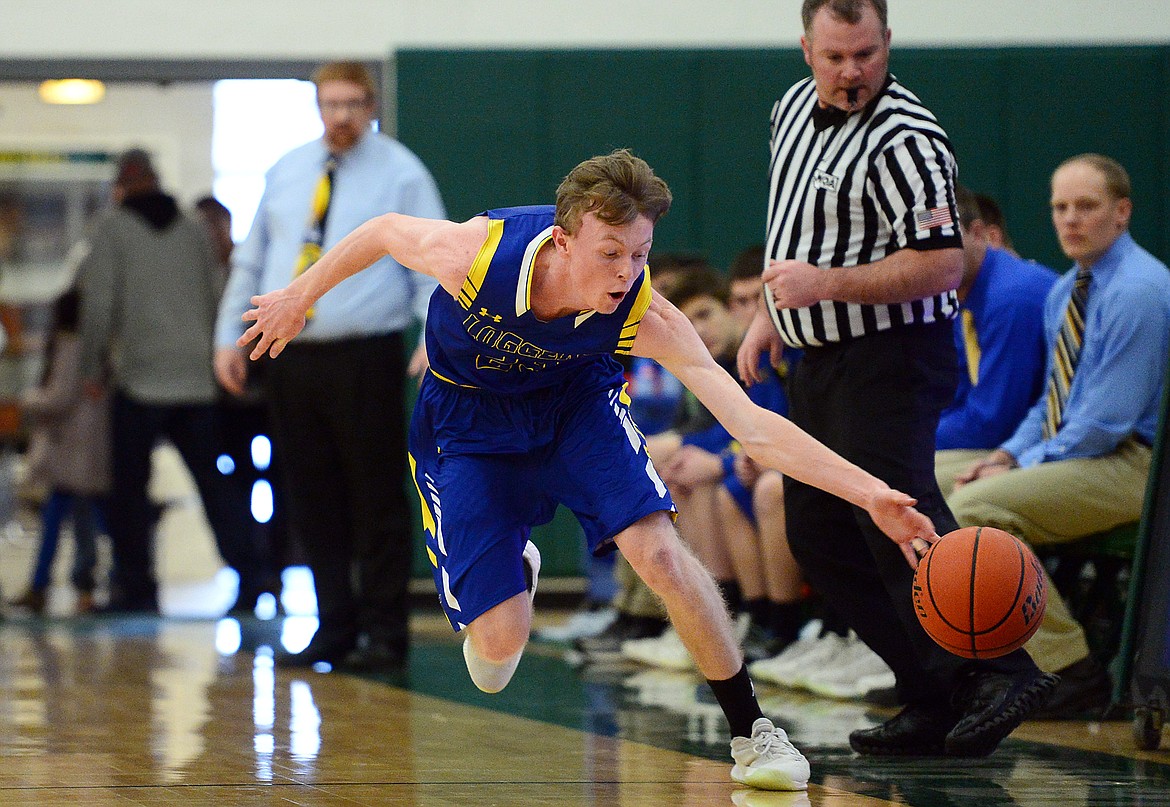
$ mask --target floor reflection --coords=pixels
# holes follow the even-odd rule
[[[416,618],[411,663],[402,676],[374,678],[273,668],[274,648],[295,649],[315,628],[313,616],[200,620],[164,618],[8,620],[0,629],[0,804],[138,804],[485,805],[735,805],[791,807],[896,803],[926,807],[957,805],[1037,805],[1170,804],[1170,753],[1131,752],[1126,724],[1026,726],[994,755],[982,760],[884,760],[856,758],[844,743],[849,731],[880,719],[890,711],[855,701],[829,701],[765,686],[758,691],[765,713],[784,726],[813,762],[813,781],[807,794],[765,794],[735,788],[728,778],[727,732],[720,712],[698,674],[656,671],[630,664],[574,668],[563,661],[561,647],[533,642],[511,686],[498,696],[485,696],[468,682],[458,642],[436,614]]]

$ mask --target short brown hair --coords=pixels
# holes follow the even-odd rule
[[[804,0],[801,14],[804,31],[806,35],[810,35],[813,18],[821,8],[826,7],[833,16],[853,26],[859,22],[865,7],[869,6],[875,10],[883,28],[888,27],[888,12],[886,0]]]
[[[682,308],[692,300],[702,297],[711,297],[726,306],[729,298],[727,277],[706,263],[702,262],[687,266],[680,271],[676,280],[665,296],[675,307]]]
[[[730,264],[728,273],[730,281],[745,280],[761,280],[761,275],[767,262],[765,245],[761,243],[749,246],[736,255]]]
[[[963,228],[969,229],[973,222],[982,218],[980,206],[975,193],[963,185],[956,185],[955,190],[956,206],[959,218],[959,222]]]
[[[576,233],[585,214],[593,212],[603,222],[616,226],[627,224],[644,214],[654,224],[669,210],[673,197],[665,181],[658,177],[644,160],[635,156],[627,149],[618,149],[607,155],[594,157],[579,164],[566,176],[557,189],[554,223],[570,234]]]
[[[1117,161],[1109,157],[1096,153],[1083,153],[1065,160],[1054,170],[1053,175],[1061,169],[1071,164],[1078,163],[1085,163],[1101,172],[1105,180],[1106,190],[1116,199],[1131,199],[1132,189],[1130,178],[1125,168]]]
[[[360,86],[366,91],[367,99],[371,101],[377,97],[377,88],[370,70],[363,63],[354,61],[339,61],[324,64],[317,68],[312,75],[311,79],[319,91],[321,84],[330,81],[346,81]]]

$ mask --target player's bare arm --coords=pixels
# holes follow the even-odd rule
[[[252,298],[253,309],[246,311],[242,318],[253,323],[236,343],[240,348],[256,341],[250,357],[256,360],[266,352],[275,358],[304,326],[306,313],[329,289],[388,255],[404,266],[435,278],[450,295],[457,295],[480,248],[486,239],[488,230],[487,219],[480,217],[461,223],[389,213],[366,222],[337,243],[308,270],[284,288]]]
[[[772,261],[761,276],[777,308],[801,308],[826,300],[867,304],[895,304],[929,297],[957,288],[962,277],[963,263],[962,250],[957,248],[922,250],[907,248],[898,251],[876,262],[849,267],[835,267],[825,270],[801,261],[791,260]]]
[[[915,538],[932,541],[937,537],[931,521],[913,508],[916,499],[890,488],[884,482],[844,459],[781,416],[755,405],[735,380],[712,359],[692,325],[680,311],[654,291],[649,308],[640,325],[632,350],[637,355],[654,359],[675,376],[706,406],[757,463],[829,492],[866,510],[880,529],[898,543],[911,566],[916,566]]]

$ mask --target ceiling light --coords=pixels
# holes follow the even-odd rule
[[[39,85],[39,95],[43,102],[54,104],[90,104],[100,102],[105,96],[105,86],[103,82],[96,80],[71,78],[45,81]]]

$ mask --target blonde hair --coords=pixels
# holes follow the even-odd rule
[[[1053,172],[1053,177],[1061,169],[1071,164],[1078,163],[1084,163],[1096,169],[1103,175],[1107,192],[1116,199],[1130,199],[1132,192],[1131,182],[1128,173],[1120,163],[1109,157],[1096,153],[1084,153],[1067,159],[1060,164]]]
[[[311,79],[319,91],[322,84],[331,81],[345,81],[358,85],[364,89],[368,100],[373,101],[377,96],[377,89],[372,75],[367,67],[361,62],[349,61],[339,61],[324,64],[317,68],[312,75]]]
[[[556,192],[556,209],[554,222],[570,234],[576,233],[585,214],[593,213],[602,221],[611,225],[623,225],[632,222],[640,215],[645,215],[654,224],[669,210],[673,197],[665,181],[658,177],[644,160],[635,156],[627,149],[618,149],[607,155],[594,157],[579,164],[562,181]]]

